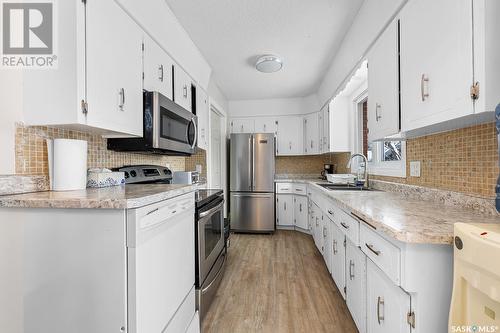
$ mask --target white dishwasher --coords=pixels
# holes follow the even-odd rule
[[[195,316],[195,255],[194,224],[193,219],[195,211],[193,192],[180,197],[127,212],[128,295],[128,333],[135,333],[186,332]]]

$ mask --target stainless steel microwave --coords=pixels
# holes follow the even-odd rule
[[[107,140],[107,146],[109,150],[120,151],[139,152],[172,155],[190,155],[195,153],[197,142],[197,119],[196,115],[173,102],[168,98],[157,92],[144,91],[143,96],[143,103],[144,109],[143,116],[143,138],[113,138]]]

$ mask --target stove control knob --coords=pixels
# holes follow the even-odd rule
[[[167,175],[167,176],[172,174],[171,170],[168,169],[164,169],[164,174]]]
[[[133,171],[130,171],[130,175],[133,177],[136,177],[137,175],[136,171],[135,170],[131,170]]]
[[[124,173],[125,180],[126,179],[130,178],[129,177],[129,174],[126,170]]]

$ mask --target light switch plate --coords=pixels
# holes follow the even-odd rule
[[[421,165],[420,161],[410,161],[410,176],[415,177],[420,177],[421,175]]]

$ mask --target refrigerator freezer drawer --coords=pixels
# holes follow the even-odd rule
[[[274,193],[247,193],[231,192],[230,196],[231,214],[231,230],[245,232],[273,232],[275,229],[275,198]]]

